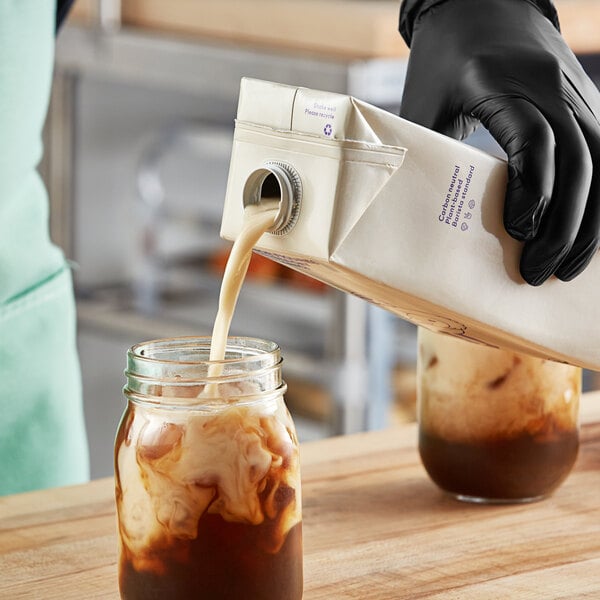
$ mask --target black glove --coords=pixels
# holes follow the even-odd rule
[[[465,139],[481,121],[507,153],[509,176],[504,211],[504,226],[511,236],[525,242],[519,267],[523,278],[532,285],[539,285],[554,273],[562,280],[571,280],[584,269],[597,251],[600,241],[600,94],[560,35],[555,11],[549,0],[405,0],[401,13],[400,30],[411,50],[401,110],[402,117],[455,138]]]

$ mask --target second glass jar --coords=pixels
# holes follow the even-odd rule
[[[492,348],[420,328],[418,339],[418,396],[419,450],[423,464],[432,480],[440,487],[462,500],[476,502],[525,502],[541,499],[556,489],[569,474],[578,454],[578,411],[581,388],[581,368],[575,367],[501,349]]]

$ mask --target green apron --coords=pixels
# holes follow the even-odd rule
[[[40,488],[82,482],[88,478],[88,453],[84,426],[79,366],[76,350],[75,311],[70,270],[61,251],[51,243],[48,233],[48,202],[46,192],[36,169],[42,153],[41,133],[48,104],[53,65],[55,9],[54,2],[46,0],[0,0],[0,495]]]

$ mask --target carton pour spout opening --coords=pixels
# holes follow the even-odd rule
[[[297,221],[299,215],[302,196],[302,185],[300,177],[296,170],[289,164],[278,161],[268,161],[259,168],[251,172],[245,183],[243,191],[243,206],[274,202],[279,202],[279,208],[275,222],[268,232],[277,235],[283,235],[289,232]]]

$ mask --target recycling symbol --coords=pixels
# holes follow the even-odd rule
[[[332,127],[330,123],[326,124],[323,131],[326,136],[331,136],[332,134]]]

